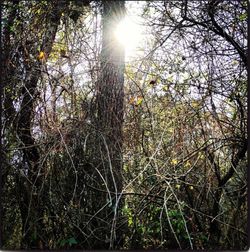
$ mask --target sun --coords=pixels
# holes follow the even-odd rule
[[[133,54],[139,46],[142,39],[142,28],[138,21],[136,17],[130,16],[126,16],[118,23],[115,29],[115,36],[119,43],[120,43],[124,46],[126,54],[126,56],[129,56]]]

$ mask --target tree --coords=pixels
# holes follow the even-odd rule
[[[100,76],[96,86],[96,104],[97,108],[96,125],[99,151],[97,155],[101,157],[101,159],[98,158],[98,162],[97,166],[105,180],[106,186],[105,190],[108,190],[112,197],[109,200],[109,207],[113,212],[111,216],[112,220],[110,242],[110,248],[113,248],[114,240],[118,239],[115,233],[112,229],[116,230],[117,220],[116,220],[120,215],[120,211],[122,207],[121,201],[122,185],[122,171],[123,163],[122,154],[123,136],[122,132],[123,118],[124,84],[124,49],[122,45],[118,43],[114,35],[114,31],[116,24],[120,22],[124,16],[125,12],[125,1],[103,1],[102,24],[102,45],[100,69]],[[102,199],[100,202],[106,204]]]
[[[174,117],[174,141],[169,141],[165,138],[166,145],[171,144],[171,150],[165,151],[165,155],[176,156],[181,159],[187,161],[189,156],[193,155],[192,151],[200,153],[197,158],[203,160],[203,165],[193,165],[186,175],[184,171],[190,164],[183,161],[177,165],[179,178],[186,194],[177,194],[187,204],[190,210],[184,214],[192,215],[195,220],[196,232],[207,233],[209,237],[206,246],[217,247],[230,245],[235,248],[245,245],[246,229],[239,229],[241,221],[236,225],[227,229],[227,223],[236,223],[234,215],[223,215],[223,209],[233,209],[232,203],[241,208],[240,213],[246,218],[244,210],[246,206],[245,185],[241,184],[247,172],[242,168],[246,162],[247,141],[246,134],[246,8],[246,1],[206,1],[201,3],[190,1],[171,1],[169,2],[148,2],[143,14],[147,17],[148,26],[152,26],[155,34],[152,48],[148,53],[148,58],[155,67],[151,67],[151,71],[159,78],[165,93],[164,98],[158,98],[168,111],[164,113],[157,105],[157,93],[154,100],[154,108],[150,114],[153,119],[153,111],[160,111],[167,121],[171,120],[169,114]],[[236,186],[242,193],[241,201],[234,202],[228,199],[232,193],[232,185]],[[242,233],[245,238],[226,243],[225,239],[230,232]],[[189,184],[195,181],[194,177],[203,181],[197,188],[197,192],[189,190]],[[144,131],[138,139],[147,139]],[[196,247],[201,242],[198,237],[194,242]],[[208,217],[205,226],[203,213]],[[147,149],[146,144],[141,142],[143,149]],[[175,106],[173,110],[168,109],[171,105]],[[242,119],[236,120],[236,114]],[[177,158],[172,162],[178,164]],[[199,194],[200,199],[198,204],[197,199]],[[237,120],[237,127],[233,127]],[[161,122],[161,129],[165,127]],[[185,110],[189,106],[189,112]],[[166,146],[163,150],[169,150]],[[237,9],[237,14],[233,11]],[[182,165],[184,170],[180,169]]]
[[[57,1],[53,1],[49,4],[45,2],[35,5],[32,3],[23,3],[19,0],[12,3],[6,3],[8,6],[6,17],[6,23],[4,27],[3,34],[4,59],[5,65],[3,81],[6,95],[4,102],[4,116],[7,122],[7,126],[13,127],[10,133],[18,136],[17,144],[22,146],[23,150],[22,155],[16,157],[22,159],[22,167],[19,167],[27,176],[15,176],[16,189],[19,199],[17,199],[19,205],[22,222],[22,248],[44,247],[44,230],[43,219],[47,196],[43,190],[44,176],[44,168],[41,164],[40,155],[34,139],[32,135],[32,122],[34,118],[34,105],[37,95],[37,86],[42,74],[42,69],[46,60],[50,55],[59,24],[62,13],[67,5],[63,2]],[[37,8],[36,16],[33,16],[25,27],[23,18],[20,14],[24,14],[25,11],[30,12],[33,8]],[[48,8],[45,25],[39,29],[38,24],[45,15],[41,9],[45,6]],[[23,36],[22,32],[25,28],[31,33],[25,39],[18,43],[19,37]],[[21,97],[20,106],[17,112],[15,106],[15,100]],[[17,87],[19,88],[16,98],[13,94]],[[8,172],[4,177],[4,183],[8,178]],[[20,63],[23,69],[17,68]],[[5,139],[8,141],[14,141],[9,139]]]
[[[147,1],[141,2],[105,1],[44,1],[4,0],[2,6],[2,72],[3,92],[1,96],[3,108],[1,121],[3,168],[1,173],[3,212],[3,249],[33,248],[62,249],[74,248],[95,249],[156,249],[209,249],[213,248],[240,249],[247,247],[246,219],[247,215],[246,153],[247,149],[246,49],[247,1],[188,1]],[[114,35],[117,25],[123,18],[132,14],[131,21],[137,23],[144,34],[132,56],[128,53],[124,62],[124,51],[127,47],[122,45]],[[132,31],[122,38],[128,42],[129,37],[137,35]],[[120,28],[126,25],[130,27],[125,18]]]

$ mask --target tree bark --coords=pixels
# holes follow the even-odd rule
[[[103,1],[102,24],[103,28],[100,78],[96,85],[96,92],[97,118],[96,122],[98,151],[97,164],[99,166],[99,170],[106,182],[106,190],[113,192],[111,201],[103,213],[102,218],[105,218],[110,224],[108,234],[109,248],[114,248],[120,238],[118,233],[111,230],[113,225],[117,226],[117,219],[119,219],[120,214],[120,210],[122,206],[122,200],[120,200],[120,194],[122,190],[122,146],[123,138],[122,134],[123,116],[124,84],[124,48],[116,39],[114,35],[115,26],[123,18],[125,11],[125,1]],[[101,204],[104,205],[111,199],[104,199],[102,194]]]
[[[43,221],[46,197],[43,187],[44,179],[42,175],[43,171],[40,162],[40,155],[39,150],[35,144],[35,140],[32,135],[32,127],[34,115],[34,108],[35,96],[37,89],[37,84],[42,75],[41,68],[41,62],[37,61],[24,60],[24,67],[26,71],[25,80],[25,85],[22,90],[22,101],[18,113],[18,117],[16,121],[16,128],[18,137],[21,141],[24,147],[23,152],[23,164],[26,170],[28,169],[27,179],[23,177],[20,177],[21,181],[18,182],[17,186],[19,186],[20,192],[19,203],[22,221],[22,230],[23,234],[22,241],[22,248],[45,248],[47,247],[44,235],[45,229]],[[62,2],[57,0],[52,2],[51,3],[50,10],[46,21],[47,26],[43,38],[41,45],[41,50],[48,57],[51,52],[57,30],[60,23],[60,18],[63,11]],[[23,55],[27,55],[27,51],[31,54],[35,55],[37,52],[35,47],[31,44],[28,44],[20,47],[20,50],[23,50]]]
[[[97,128],[104,139],[102,139],[107,145],[103,152],[106,153],[108,147],[110,158],[110,162],[113,168],[114,175],[117,177],[117,183],[115,187],[113,181],[109,181],[109,186],[115,191],[117,186],[117,190],[121,190],[120,171],[122,167],[122,135],[123,113],[124,85],[124,47],[115,39],[114,34],[115,25],[119,22],[123,15],[124,9],[124,2],[120,1],[103,1],[103,37],[101,57],[101,75],[100,80],[97,84]]]

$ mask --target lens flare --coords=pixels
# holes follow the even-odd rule
[[[139,45],[141,40],[142,40],[142,35],[141,31],[142,29],[135,17],[130,16],[126,16],[117,26],[115,30],[115,36],[119,43],[120,43],[125,47],[126,55],[131,55],[135,52]]]

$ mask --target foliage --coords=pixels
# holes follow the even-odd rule
[[[115,41],[102,31],[103,27],[112,35],[113,26],[103,24],[104,11],[108,21],[116,23],[103,6],[108,1],[5,1],[2,5],[2,40],[3,58],[2,80],[4,84],[2,98],[2,135],[3,249],[99,249],[247,249],[247,158],[247,68],[247,1],[190,1],[147,1],[126,3],[128,13],[136,12],[140,18],[145,35],[132,56],[125,58],[124,75],[123,81],[123,52],[121,46],[109,46]]]

